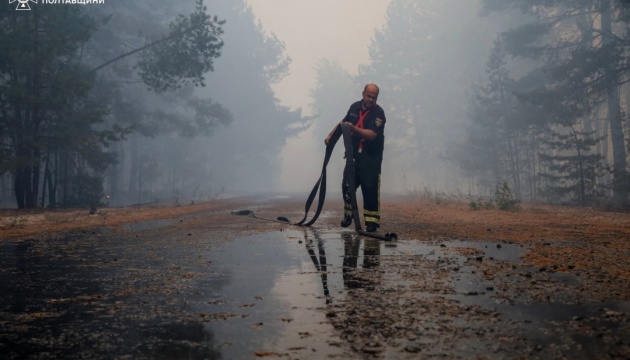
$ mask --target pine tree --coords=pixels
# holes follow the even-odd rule
[[[505,33],[504,38],[510,53],[521,58],[528,58],[539,61],[547,76],[547,84],[529,98],[537,101],[535,105],[544,107],[556,120],[550,119],[550,123],[561,124],[567,128],[560,131],[561,137],[555,137],[550,142],[555,144],[558,139],[569,141],[571,137],[564,137],[567,129],[574,125],[576,133],[588,134],[590,125],[587,119],[598,118],[598,113],[605,115],[605,129],[609,129],[610,134],[598,133],[592,137],[612,144],[612,172],[614,176],[612,202],[618,206],[628,202],[629,192],[627,170],[627,155],[620,95],[620,88],[628,76],[627,54],[629,50],[627,9],[621,2],[613,0],[602,0],[587,2],[573,0],[524,2],[519,0],[500,2],[493,0],[485,0],[486,8],[501,11],[515,9],[535,16],[536,20]],[[598,144],[594,148],[603,147]],[[556,101],[546,101],[551,98]]]

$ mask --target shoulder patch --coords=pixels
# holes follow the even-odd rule
[[[375,120],[375,124],[377,127],[381,127],[383,125],[384,121],[382,119],[378,118]]]

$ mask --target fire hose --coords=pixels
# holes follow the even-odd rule
[[[315,223],[320,214],[324,204],[326,192],[326,169],[336,143],[342,135],[345,149],[345,154],[346,164],[344,170],[344,176],[347,180],[349,184],[352,210],[352,215],[355,226],[355,230],[358,234],[369,237],[387,241],[397,240],[397,234],[392,232],[384,234],[364,231],[361,226],[356,197],[355,175],[351,129],[348,123],[340,122],[333,133],[326,147],[325,156],[320,176],[312,190],[305,204],[305,213],[303,219],[296,223],[290,223],[288,219],[284,217],[279,217],[276,219],[270,219],[257,216],[252,210],[242,210],[231,212],[235,215],[248,216],[262,220],[275,222],[297,226],[310,226]],[[319,196],[317,207],[315,213],[311,219],[307,222],[308,213],[318,192]]]

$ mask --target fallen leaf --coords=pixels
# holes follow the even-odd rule
[[[280,354],[276,352],[262,351],[257,351],[259,352],[255,352],[255,356],[260,357],[275,356],[279,356]]]
[[[291,347],[287,349],[291,351],[300,350],[304,350],[307,348],[304,346],[299,346],[297,347]]]

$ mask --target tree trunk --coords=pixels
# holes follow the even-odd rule
[[[14,134],[13,141],[16,156],[15,185],[15,194],[18,208],[34,208],[38,206],[37,202],[38,198],[40,181],[41,151],[37,139],[41,117],[36,98],[39,99],[41,90],[41,68],[35,67],[36,69],[22,73],[16,69],[10,72],[9,81],[13,83],[23,83],[25,90],[29,96],[13,101],[14,109],[12,122],[15,124],[12,130]],[[26,27],[34,36],[29,50],[33,52],[37,59],[38,49],[38,36],[39,32],[37,11],[35,11],[30,21]],[[13,25],[17,26],[14,20]]]
[[[129,144],[130,148],[129,152],[130,160],[130,169],[128,190],[129,192],[129,199],[135,195],[140,203],[140,196],[137,185],[138,185],[139,168],[140,166],[138,156],[138,134],[133,134],[129,139]]]
[[[14,178],[14,193],[18,209],[22,209],[25,208],[25,194],[23,180],[22,181],[23,175],[23,169],[18,167],[15,171]]]
[[[41,190],[41,194],[42,194],[40,206],[41,208],[45,208],[46,194],[47,187],[49,182],[50,182],[49,171],[50,157],[50,153],[49,151],[46,157],[44,169],[44,176]]]
[[[607,117],[610,125],[611,139],[613,151],[613,204],[618,206],[623,204],[625,200],[626,190],[626,153],[620,106],[619,85],[614,83],[606,89],[607,105]],[[610,35],[612,31],[612,19],[611,0],[604,0],[602,3],[601,13],[602,31],[602,46],[605,47],[611,43],[612,39]]]
[[[40,151],[35,143],[32,150],[32,160],[33,162],[30,168],[30,190],[29,197],[27,200],[27,208],[35,208],[38,206],[37,202],[39,193],[40,171],[41,160],[40,157]]]
[[[109,171],[109,194],[105,194],[110,197],[109,198],[108,202],[118,198],[119,188],[118,189],[120,174],[120,169],[122,166],[122,161],[119,162],[114,164],[110,166]],[[114,145],[115,149],[114,151],[118,154],[121,154],[123,150],[120,143],[116,142]]]
[[[64,206],[68,203],[69,195],[69,163],[68,154],[64,152],[62,155],[61,164],[63,172],[61,184],[62,184],[62,206]]]
[[[59,153],[57,149],[54,153],[54,172],[50,171],[50,168],[46,169],[46,174],[49,178],[48,184],[49,188],[48,190],[49,196],[49,207],[54,208],[58,206],[56,201],[58,184],[59,172]]]
[[[517,132],[508,124],[506,124],[506,133],[508,150],[508,154],[510,161],[510,172],[513,184],[515,196],[519,201],[522,197],[520,177],[520,162],[518,145]]]

